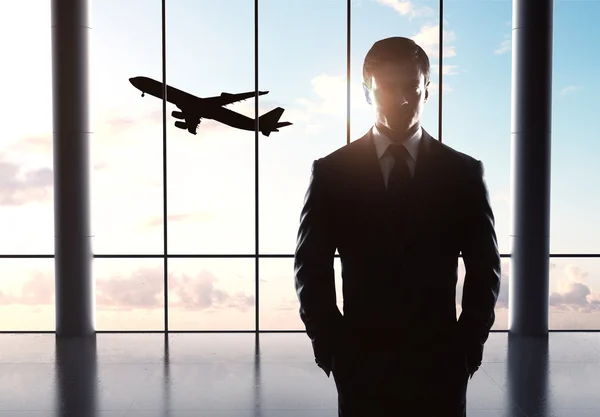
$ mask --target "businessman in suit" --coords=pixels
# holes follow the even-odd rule
[[[377,41],[366,55],[363,67],[363,83],[366,99],[373,109],[374,121],[372,128],[357,140],[314,162],[301,216],[295,258],[295,287],[300,303],[300,315],[312,344],[316,363],[329,376],[333,373],[338,395],[338,416],[351,417],[424,416],[447,417],[466,416],[466,394],[468,381],[481,365],[484,344],[495,319],[494,310],[500,288],[500,262],[492,212],[481,162],[435,140],[421,125],[420,117],[429,95],[430,64],[426,53],[412,40],[400,36]],[[340,254],[343,284],[343,316],[336,305],[333,262],[336,248]],[[456,319],[456,290],[458,258],[462,254],[466,270],[460,319]]]

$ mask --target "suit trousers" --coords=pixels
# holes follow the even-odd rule
[[[350,347],[338,350],[333,358],[332,371],[338,394],[338,417],[466,417],[466,397],[468,381],[468,372],[466,358],[463,352],[453,347],[444,350],[412,352],[408,350],[363,347]]]

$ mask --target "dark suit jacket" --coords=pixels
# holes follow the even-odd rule
[[[408,221],[402,224],[386,199],[386,190],[370,129],[363,137],[314,162],[310,183],[302,209],[295,258],[295,287],[300,303],[300,315],[312,344],[316,363],[330,376],[333,354],[354,336],[367,341],[388,337],[424,353],[428,347],[448,346],[457,341],[464,350],[470,375],[481,365],[484,344],[495,319],[494,309],[500,288],[500,259],[487,188],[484,180],[482,163],[439,142],[423,130],[413,181],[412,193],[408,201]],[[343,292],[343,317],[336,305],[333,262],[336,248],[339,253],[342,266]],[[456,321],[456,290],[458,257],[462,253],[466,269],[460,319]]]

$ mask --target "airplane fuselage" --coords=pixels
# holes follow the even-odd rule
[[[239,129],[253,131],[255,130],[255,120],[251,118],[221,106],[208,103],[205,99],[195,96],[171,86],[167,85],[167,92],[166,100],[175,105],[182,110],[199,118],[219,120],[217,121]],[[142,92],[156,97],[162,100],[164,93],[163,84],[147,77],[136,77],[131,79],[131,83]]]

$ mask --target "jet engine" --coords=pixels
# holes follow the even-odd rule
[[[183,112],[178,111],[174,111],[171,113],[173,117],[180,119],[184,119],[185,117],[183,113]]]
[[[187,129],[187,125],[186,122],[182,121],[175,121],[175,126],[181,129]]]

